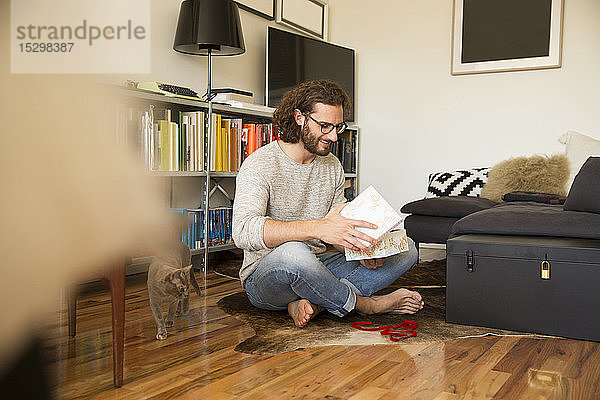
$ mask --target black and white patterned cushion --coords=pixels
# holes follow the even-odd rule
[[[448,196],[468,196],[479,197],[483,186],[487,181],[488,173],[491,168],[475,168],[466,170],[462,170],[434,173],[429,176],[429,182],[425,198]]]

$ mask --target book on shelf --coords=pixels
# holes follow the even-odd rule
[[[150,116],[150,111],[144,111],[141,117],[140,125],[141,137],[141,143],[143,159],[145,165],[149,168],[151,168],[152,163],[150,150],[151,148],[150,144],[152,139],[151,140],[151,135],[153,122]]]
[[[265,144],[264,140],[263,129],[263,125],[261,124],[256,124],[255,127],[255,131],[256,139],[255,144],[256,142],[256,148],[253,150],[255,151],[259,148],[263,146]]]
[[[230,138],[228,152],[228,171],[235,172],[239,171],[241,158],[240,150],[241,146],[241,133],[242,119],[232,119],[230,125]]]
[[[240,140],[239,151],[239,161],[240,167],[242,162],[247,156],[248,154],[248,127],[245,127],[244,124],[241,124]]]
[[[169,122],[170,126],[170,150],[171,148],[170,155],[170,171],[179,171],[179,153],[180,143],[179,138],[178,125],[173,122]]]
[[[247,145],[246,155],[248,156],[258,148],[256,130],[255,124],[243,124],[243,129],[246,129]]]
[[[220,131],[221,133],[221,115],[219,114],[213,113],[212,116],[210,138],[211,143],[210,166],[210,171],[220,171],[220,169],[216,169],[217,161],[217,154],[220,154],[221,150],[220,141],[218,140],[221,136]]]
[[[217,138],[218,144],[216,157],[217,161],[215,169],[217,171],[228,171],[228,165],[227,156],[228,146],[230,131],[230,126],[231,120],[221,117],[221,123],[220,136]]]
[[[233,243],[231,222],[233,213],[232,207],[217,207],[209,209],[208,220],[208,246],[215,246]],[[190,247],[190,249],[196,249],[204,247],[204,233],[205,211],[201,209],[172,208],[171,210],[186,217],[189,222],[182,230],[179,239]]]
[[[221,116],[219,115],[213,114],[213,124],[211,128],[212,133],[211,142],[212,143],[211,150],[211,170],[216,171],[220,170],[220,163],[219,156],[221,152],[221,142],[220,140],[222,131],[221,130]]]
[[[351,166],[352,156],[352,134],[351,136],[350,134],[348,139],[343,141],[343,163],[344,171],[351,172],[352,172]]]
[[[357,144],[358,140],[357,133],[356,131],[352,131],[351,134],[352,139],[351,158],[351,172],[356,173],[357,150]]]
[[[163,120],[158,120],[157,123],[158,128],[160,161],[159,164],[159,170],[164,171],[171,171],[170,158],[170,122]]]
[[[341,211],[341,215],[347,218],[366,221],[377,225],[376,229],[360,227],[354,228],[364,233],[377,240],[379,242],[371,247],[368,252],[345,249],[345,255],[347,260],[355,260],[373,258],[385,257],[396,254],[400,252],[408,250],[408,243],[405,231],[401,230],[394,232],[389,232],[401,223],[402,219],[393,207],[391,207],[373,186],[369,186],[352,201],[345,206]],[[359,239],[362,243],[366,244],[368,243]]]
[[[194,112],[181,112],[180,117],[180,121],[187,133],[186,136],[185,163],[184,171],[204,171],[204,144],[205,124],[204,120],[205,116],[205,112],[196,111]]]
[[[348,130],[347,133],[343,133],[343,135],[338,137],[338,140],[332,146],[331,152],[339,159],[346,173],[356,173],[356,155],[357,139],[356,132]]]
[[[186,158],[188,162],[189,171],[198,171],[197,158],[197,153],[198,129],[198,125],[195,119],[191,115],[187,115],[187,121],[188,125],[187,129],[189,133],[188,134],[188,140],[189,138],[188,147],[186,150]]]
[[[180,116],[179,135],[180,144],[179,149],[179,161],[181,170],[185,171],[189,171],[189,150],[188,148],[190,139],[189,134],[189,119],[184,116]]]

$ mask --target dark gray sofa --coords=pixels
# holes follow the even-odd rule
[[[488,209],[498,204],[488,199],[479,197],[459,196],[444,196],[417,200],[409,203],[401,207],[401,212],[410,215],[405,218],[404,225],[408,236],[412,238],[416,244],[421,243],[434,243],[445,244],[451,233],[453,225],[462,218],[476,212]]]
[[[412,214],[405,219],[405,227],[409,236],[422,243],[446,243],[446,322],[464,324],[588,340],[600,341],[600,315],[596,312],[600,299],[600,184],[600,157],[590,157],[578,172],[563,206],[526,201],[518,201],[495,204],[476,197],[445,197],[425,199],[409,203],[401,211]]]
[[[487,234],[545,236],[600,239],[600,157],[590,157],[581,169],[574,181],[564,206],[530,202],[519,202],[497,203],[481,197],[455,196],[447,196],[421,199],[408,203],[401,208],[401,212],[409,215],[403,223],[408,235],[417,243],[438,243],[445,244],[448,239],[463,234]]]

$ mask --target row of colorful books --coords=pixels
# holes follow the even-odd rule
[[[204,171],[204,139],[205,135],[204,112],[177,112],[178,122],[172,122],[172,111],[168,109],[158,111],[152,106],[141,114],[139,126],[139,135],[141,139],[141,152],[148,169],[152,171]]]
[[[203,171],[205,163],[205,113],[201,111],[191,112],[177,112],[177,122],[172,121],[174,115],[170,109],[156,111],[151,107],[148,111],[138,112],[138,130],[143,157],[149,170],[156,171]],[[211,127],[211,171],[237,172],[246,157],[259,148],[278,139],[276,132],[272,124],[249,123],[239,119],[230,119],[214,112]],[[348,130],[332,146],[332,153],[340,159],[346,173],[356,173],[356,160],[357,138],[356,132]],[[122,117],[124,127],[131,123],[131,118]],[[157,119],[157,114],[162,116]]]
[[[218,207],[209,209],[208,222],[208,246],[216,246],[226,244],[233,243],[232,234],[232,219],[233,209],[230,207]],[[183,215],[189,220],[189,225],[181,232],[180,240],[187,244],[192,250],[204,247],[204,210],[200,209],[172,209],[173,211]]]
[[[150,170],[157,171],[204,171],[204,112],[178,112],[178,123],[172,121],[172,112],[168,108],[164,113],[163,119],[154,120],[154,116],[152,111],[144,113],[142,120],[143,151]]]
[[[142,153],[149,170],[154,171],[203,171],[205,166],[205,113],[201,111],[177,113],[177,122],[173,122],[175,116],[170,108],[158,111],[151,107],[140,115],[138,127],[140,132]],[[227,118],[215,112],[212,117],[211,132],[211,171],[237,172],[245,158],[260,147],[277,139],[272,124],[249,123],[240,119]]]
[[[211,141],[213,145],[211,148],[211,171],[235,172],[239,170],[242,163],[246,157],[259,148],[277,139],[277,135],[274,131],[272,123],[267,124],[257,123],[246,123],[241,119],[234,119],[226,118],[219,114],[213,114],[211,134]]]
[[[177,112],[177,118],[170,109],[156,111],[152,105],[147,111],[137,112],[138,116],[137,131],[143,158],[150,171],[203,171],[205,164],[205,113],[201,111],[189,112]],[[214,112],[211,127],[211,171],[237,172],[246,157],[259,148],[279,138],[272,124],[250,123],[238,118],[229,118]],[[332,146],[332,153],[339,158],[346,173],[356,173],[356,163],[357,135],[355,131],[348,130],[346,134],[341,135]],[[125,129],[131,131],[131,110],[126,111],[121,121]],[[127,138],[132,135],[127,134],[124,141],[134,141]]]

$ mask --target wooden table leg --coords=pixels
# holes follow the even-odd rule
[[[114,387],[121,387],[123,380],[123,366],[124,344],[124,328],[125,306],[125,261],[121,261],[112,268],[108,273],[107,279],[110,287],[112,299],[112,320],[113,342],[113,361]]]

